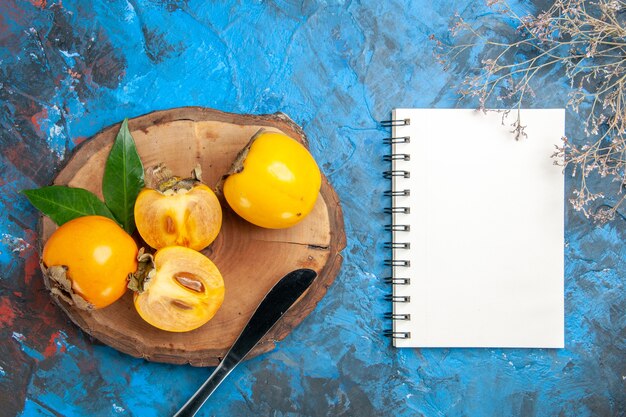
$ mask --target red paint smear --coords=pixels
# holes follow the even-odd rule
[[[34,231],[26,229],[24,239],[29,245],[29,247],[23,251],[22,251],[20,256],[25,260],[24,271],[24,281],[27,286],[31,284],[32,279],[40,267],[39,262],[39,257],[38,253],[35,249],[37,246],[37,235]]]
[[[45,287],[42,279],[38,279],[34,284],[30,286],[33,294],[32,303],[38,306],[38,310],[33,317],[36,318],[37,324],[37,328],[40,333],[47,331],[48,328],[52,326],[59,326],[60,320],[64,320],[59,309],[53,302],[49,292]]]
[[[2,297],[0,300],[0,327],[5,327],[12,326],[15,318],[16,314],[11,303],[10,299],[6,297]]]
[[[33,277],[40,267],[39,263],[39,259],[38,254],[34,253],[25,259],[25,263],[24,270],[25,274],[24,281],[26,285],[30,285]]]
[[[16,24],[18,24],[23,27],[27,24],[24,18],[26,14],[23,12],[22,8],[13,2],[3,2],[3,6],[5,14],[4,17],[8,18],[7,20]]]
[[[0,35],[2,38],[9,33],[9,29],[4,17],[1,13],[0,16]]]
[[[32,4],[35,6],[43,9],[44,8],[47,6],[47,0],[30,0],[31,4]]]
[[[43,356],[46,358],[49,358],[53,356],[57,353],[65,353],[67,349],[63,341],[64,338],[60,331],[57,331],[51,335],[47,346],[43,352]]]
[[[28,150],[27,150],[24,142],[20,141],[10,146],[5,148],[3,151],[4,156],[15,166],[18,167],[24,165],[25,155],[27,155]]]
[[[97,87],[96,83],[93,80],[92,72],[92,68],[87,66],[81,71],[83,78],[84,82],[88,85],[93,87]]]
[[[43,108],[40,112],[34,114],[31,118],[31,122],[37,129],[42,134],[41,121],[47,119],[48,117],[48,112],[47,108]]]
[[[76,366],[79,368],[81,375],[92,375],[96,372],[98,372],[96,364],[96,361],[88,360],[81,360],[76,362]]]
[[[72,138],[72,142],[75,144],[73,145],[79,145],[84,142],[87,138],[88,137],[80,136],[73,139]]]

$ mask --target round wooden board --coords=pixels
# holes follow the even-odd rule
[[[324,176],[319,197],[312,213],[299,224],[289,229],[271,230],[257,227],[241,219],[222,201],[224,216],[222,229],[216,241],[203,252],[218,266],[225,280],[226,294],[224,303],[214,318],[201,328],[185,333],[171,333],[157,329],[144,322],[135,311],[130,291],[114,304],[101,310],[82,311],[55,298],[56,302],[81,329],[106,344],[127,354],[153,361],[200,366],[216,366],[243,328],[264,296],[279,279],[292,270],[300,268],[312,268],[319,274],[312,286],[284,316],[250,354],[250,358],[273,349],[275,341],[281,340],[313,310],[339,272],[342,261],[340,253],[346,243],[341,207],[337,195]],[[128,121],[145,169],[163,161],[178,176],[188,176],[197,162],[201,165],[204,182],[213,187],[227,170],[237,154],[259,128],[280,131],[307,145],[307,141],[302,129],[282,113],[270,115],[237,115],[204,108],[186,107],[151,113]],[[101,184],[105,161],[121,124],[117,124],[100,132],[80,146],[54,180],[54,184],[85,188],[102,198]],[[57,227],[49,218],[43,217],[41,234],[43,243]]]

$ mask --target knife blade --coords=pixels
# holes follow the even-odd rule
[[[276,283],[263,299],[237,339],[219,364],[210,376],[190,399],[175,413],[173,417],[193,417],[229,373],[237,366],[276,323],[310,286],[317,275],[315,271],[308,269],[298,269],[289,273]]]

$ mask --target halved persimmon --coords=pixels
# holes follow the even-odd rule
[[[200,181],[198,172],[194,171],[194,177],[184,179],[172,176],[170,171],[160,165],[151,169],[148,176],[156,176],[151,188],[144,188],[139,194],[135,202],[134,213],[137,230],[148,245],[156,249],[174,245],[187,247],[197,250],[202,250],[215,240],[220,230],[222,222],[222,212],[220,204],[214,192],[206,185]]]
[[[213,318],[223,302],[225,293],[224,282],[220,272],[214,263],[204,255],[194,250],[179,246],[170,246],[158,250],[154,256],[143,254],[138,273],[129,286],[135,291],[134,304],[139,315],[148,323],[160,329],[172,332],[185,332],[198,328]]]

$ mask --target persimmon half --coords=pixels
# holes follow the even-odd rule
[[[146,243],[153,248],[158,249],[168,246],[182,246],[197,250],[202,250],[214,241],[220,231],[222,222],[222,210],[218,199],[213,191],[196,177],[183,179],[174,176],[166,169],[158,166],[153,168],[153,172],[161,170],[166,174],[159,174],[153,188],[144,188],[139,194],[135,202],[134,211],[135,222],[139,233]]]
[[[170,246],[158,250],[153,258],[147,254],[149,265],[142,272],[142,266],[138,269],[144,274],[131,281],[131,289],[136,290],[134,297],[134,305],[139,315],[148,323],[162,330],[173,332],[184,332],[193,330],[203,325],[212,319],[222,304],[225,292],[224,282],[221,273],[211,260],[199,252],[185,247],[177,246]]]

